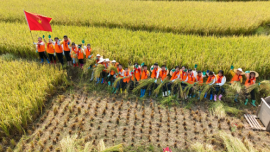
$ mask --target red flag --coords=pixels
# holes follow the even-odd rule
[[[52,19],[52,18],[47,17],[42,15],[31,13],[24,11],[26,19],[27,20],[30,31],[47,31],[52,32],[52,29],[50,23]]]

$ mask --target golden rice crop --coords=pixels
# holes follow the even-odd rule
[[[255,70],[262,76],[266,75],[270,69],[270,65],[267,57],[269,52],[270,46],[269,44],[270,38],[266,36],[230,37],[214,37],[216,36],[203,37],[192,35],[180,35],[169,33],[159,33],[140,31],[132,31],[124,29],[114,29],[95,27],[60,26],[59,26],[53,26],[54,32],[50,34],[54,37],[61,37],[66,34],[76,43],[80,43],[84,38],[86,43],[91,43],[95,52],[101,54],[106,58],[115,59],[126,67],[128,66],[128,63],[133,63],[138,62],[140,65],[143,61],[146,65],[150,65],[156,62],[160,64],[166,64],[170,69],[177,65],[184,65],[193,68],[196,63],[199,70],[212,70],[217,73],[220,69],[224,70],[226,75],[229,75],[229,71],[232,64],[236,67],[240,67],[244,70]],[[26,24],[0,23],[0,53],[14,53],[23,56],[30,55],[37,57],[33,46],[31,37]],[[47,38],[49,33],[41,32],[32,32],[35,39],[39,36],[45,34]]]
[[[13,133],[19,131],[21,134],[23,130],[27,125],[27,123],[31,122],[37,114],[41,111],[47,96],[54,92],[56,86],[66,80],[66,72],[57,68],[50,67],[49,65],[41,65],[35,62],[15,61],[9,62],[0,60],[0,119],[0,129],[8,135],[12,131]]]
[[[52,24],[63,25],[90,26],[96,26],[117,27],[141,30],[160,31],[182,33],[215,34],[244,34],[251,33],[261,25],[270,22],[270,2],[228,2],[224,3],[220,2],[170,2],[138,1],[106,0],[79,0],[75,1],[69,0],[61,1],[61,4],[57,3],[53,0],[40,1],[26,0],[8,0],[4,1],[1,1],[0,12],[0,20],[8,22],[25,22],[25,18],[23,12],[23,8],[27,11],[53,17]],[[84,31],[80,34],[83,35]]]

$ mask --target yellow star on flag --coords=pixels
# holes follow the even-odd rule
[[[38,20],[38,21],[41,25],[42,21],[39,19]]]

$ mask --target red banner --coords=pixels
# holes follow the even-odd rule
[[[52,32],[52,29],[50,23],[52,19],[52,18],[37,14],[31,13],[24,11],[25,15],[30,31],[47,31]]]

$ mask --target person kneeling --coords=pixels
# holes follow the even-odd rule
[[[225,78],[224,73],[221,69],[218,73],[218,74],[216,77],[215,85],[216,83],[215,90],[214,101],[218,100],[217,99],[217,95],[219,92],[220,90],[220,94],[218,98],[220,101],[222,97],[222,93],[223,95],[225,92],[225,91],[223,87],[221,87],[225,84],[226,80],[226,76]]]

